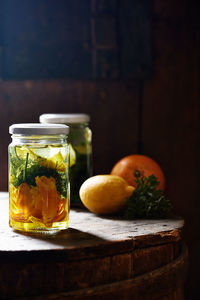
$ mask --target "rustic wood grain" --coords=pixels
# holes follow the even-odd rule
[[[189,246],[190,260],[189,272],[187,284],[187,293],[188,299],[199,299],[200,295],[199,288],[199,274],[200,262],[198,253],[200,249],[200,241],[199,237],[200,225],[199,213],[200,209],[199,194],[199,171],[200,161],[199,156],[200,150],[199,135],[200,129],[199,125],[200,113],[200,92],[199,88],[200,76],[200,64],[199,53],[200,49],[199,20],[199,3],[195,3],[191,4],[187,1],[166,1],[154,0],[153,31],[153,35],[155,59],[155,74],[153,79],[144,83],[143,98],[142,128],[143,152],[147,154],[159,162],[166,176],[167,187],[166,192],[173,205],[175,212],[184,217],[186,224],[184,231],[184,236],[186,241]]]
[[[64,292],[59,294],[55,294],[32,297],[27,297],[17,298],[20,300],[40,300],[44,299],[59,300],[101,300],[118,299],[127,300],[131,299],[140,300],[142,299],[147,300],[184,300],[183,288],[182,285],[185,278],[186,268],[185,262],[187,259],[187,251],[184,247],[180,255],[177,259],[170,263],[158,269],[144,275],[133,278],[128,280],[122,281],[115,283],[108,284],[81,290],[69,292]]]
[[[121,47],[120,51],[121,67],[121,74],[122,78],[133,78],[140,79],[151,78],[153,71],[152,38],[152,32],[151,28],[152,20],[152,1],[128,0],[125,1],[121,0],[119,3],[119,38]]]
[[[182,246],[178,254],[176,245],[181,242],[181,233],[184,223],[182,219],[166,220],[138,220],[130,221],[113,218],[100,217],[84,210],[71,210],[70,215],[70,228],[56,235],[46,236],[22,233],[12,230],[8,225],[8,193],[0,193],[0,292],[2,299],[19,297],[34,297],[44,295],[58,299],[89,299],[96,297],[101,288],[100,297],[116,296],[120,287],[125,295],[135,289],[139,294],[140,287],[138,275],[147,274],[174,262],[181,257]],[[174,290],[176,285],[182,284],[184,280],[183,276],[177,279],[171,275],[174,282],[168,282],[163,288],[163,295]],[[173,272],[182,272],[186,262],[186,253],[184,266],[179,263]],[[145,281],[148,285],[155,284],[159,278],[152,282],[152,275],[148,274],[150,279],[146,277]],[[67,294],[58,294],[62,292]]]
[[[171,244],[167,244],[159,246],[141,249],[135,250],[133,253],[133,263],[134,275],[138,275],[146,273],[145,272],[146,266],[148,265],[150,270],[153,270],[163,266],[164,265],[170,262],[174,259],[174,244],[170,243]],[[160,256],[161,251],[163,254],[163,256]]]
[[[116,162],[123,156],[137,151],[138,127],[138,105],[139,91],[137,82],[125,82],[119,81],[97,82],[79,81],[54,80],[50,81],[5,81],[0,82],[0,108],[3,113],[0,120],[1,132],[1,144],[0,151],[1,165],[0,190],[7,191],[7,147],[11,140],[8,131],[8,126],[14,123],[20,123],[39,122],[39,115],[43,113],[88,113],[91,117],[91,125],[93,133],[93,168],[94,174],[109,173]],[[123,147],[120,147],[121,143],[123,143]]]
[[[4,80],[49,79],[84,79],[127,78],[138,78],[150,73],[152,68],[151,41],[150,29],[151,15],[149,2],[145,1],[133,1],[130,6],[128,0],[126,2],[126,6],[123,5],[124,1],[119,0],[105,1],[85,0],[83,5],[83,0],[61,0],[55,4],[54,1],[38,0],[21,1],[18,3],[13,0],[1,0],[2,7],[0,20],[1,24],[0,41],[3,49],[2,70],[2,76]],[[125,10],[128,5],[128,12]],[[119,22],[122,26],[117,26]]]
[[[159,245],[176,242],[181,240],[180,233],[183,227],[184,223],[182,219],[141,220],[123,220],[119,218],[103,217],[99,217],[87,211],[77,210],[72,210],[70,214],[70,229],[62,232],[55,236],[41,236],[18,233],[12,230],[8,225],[8,194],[4,192],[0,202],[1,209],[0,210],[1,217],[0,232],[2,239],[0,242],[1,251],[23,251],[23,252],[36,250],[41,251],[50,249],[55,250],[66,250],[70,253],[69,258],[85,255],[84,250],[89,246],[96,248],[101,247],[105,244],[110,244],[113,249],[113,253],[120,251],[120,249],[115,248],[112,243],[116,244],[125,243],[124,248],[121,248],[121,252],[128,252],[134,248],[142,248],[151,246],[156,244]],[[80,252],[73,255],[73,251],[79,249]],[[103,249],[102,255],[108,254]],[[109,251],[108,255],[112,255]]]

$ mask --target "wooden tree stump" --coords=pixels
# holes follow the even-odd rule
[[[182,219],[162,220],[138,220],[130,221],[114,218],[99,217],[86,211],[80,210],[72,210],[70,214],[70,228],[52,236],[44,236],[24,234],[14,231],[8,226],[8,197],[7,193],[0,193],[0,291],[1,299],[39,300],[46,299],[59,300],[76,299],[93,300],[97,299],[144,300],[184,300],[183,287],[187,265],[187,249],[182,240],[181,233],[184,223]]]

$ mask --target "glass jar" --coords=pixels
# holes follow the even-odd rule
[[[81,207],[82,203],[79,196],[79,191],[82,184],[86,179],[92,176],[92,133],[89,127],[90,116],[86,114],[44,114],[40,116],[40,123],[60,123],[68,125],[70,128],[69,140],[70,146],[70,183],[71,207]]]
[[[9,146],[8,150],[9,154],[9,224],[13,229],[28,232],[49,233],[53,233],[67,228],[69,219],[69,182],[68,178],[69,160],[69,146],[67,140],[67,136],[69,132],[69,127],[61,124],[15,124],[9,127],[9,133],[12,134],[12,142]]]

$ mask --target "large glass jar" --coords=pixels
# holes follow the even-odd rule
[[[54,233],[68,227],[69,215],[69,182],[68,178],[69,162],[69,146],[67,140],[67,136],[69,132],[69,127],[61,124],[15,124],[9,127],[9,131],[12,135],[12,142],[9,146],[8,150],[9,154],[9,225],[16,230],[29,232],[50,233]]]
[[[81,186],[84,181],[92,175],[92,166],[91,162],[92,148],[92,133],[89,127],[90,116],[86,114],[44,114],[40,116],[40,123],[59,123],[68,125],[70,128],[69,140],[70,146],[70,191],[71,207],[78,207],[82,205],[79,195],[79,191]]]

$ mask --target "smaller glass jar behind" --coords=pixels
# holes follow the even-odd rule
[[[41,233],[45,234],[50,233],[55,233],[61,230],[68,228],[70,200],[68,173],[69,173],[69,146],[67,140],[67,136],[69,132],[69,127],[61,124],[15,124],[9,127],[9,131],[12,135],[12,142],[9,146],[8,150],[9,154],[9,225],[16,230]]]
[[[71,201],[70,202],[72,207],[81,207],[83,206],[79,196],[79,191],[82,184],[86,179],[92,176],[92,133],[90,127],[89,129],[90,116],[86,114],[44,114],[40,116],[40,123],[59,123],[68,125],[70,128],[69,140],[70,146],[70,197]]]

